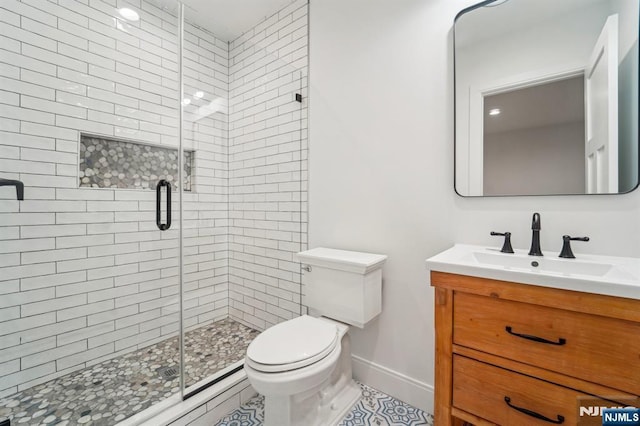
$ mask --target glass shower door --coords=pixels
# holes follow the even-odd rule
[[[186,149],[195,152],[193,192],[185,194],[184,213],[184,272],[183,301],[185,392],[187,397],[224,374],[234,370],[243,358],[246,346],[256,333],[229,318],[229,250],[228,235],[229,231],[228,160],[228,69],[229,51],[227,42],[212,32],[210,28],[195,23],[194,19],[200,12],[187,8],[183,29],[183,142]],[[223,15],[224,9],[216,9]]]
[[[190,190],[191,152],[179,159],[179,24],[178,3],[158,0],[119,2],[63,0],[56,2],[36,0],[8,1],[0,3],[2,38],[0,45],[0,178],[24,183],[24,201],[18,201],[14,187],[0,186],[0,419],[9,418],[16,423],[64,422],[114,424],[170,397],[180,397],[180,303],[179,184]],[[184,179],[181,183],[178,170],[184,160]]]
[[[246,349],[259,332],[273,325],[300,315],[302,298],[300,266],[293,255],[306,247],[306,197],[306,130],[307,1],[296,1],[267,11],[244,28],[231,31],[229,27],[203,18],[207,13],[189,8],[185,11],[183,69],[184,78],[183,109],[184,146],[195,151],[195,192],[185,195],[184,211],[185,255],[183,318],[185,330],[185,392],[187,396],[229,373],[242,368]],[[229,0],[216,3],[216,16],[233,16],[238,13],[237,1]],[[265,10],[261,2],[256,1],[252,8]],[[196,248],[197,241],[208,241],[208,245]]]

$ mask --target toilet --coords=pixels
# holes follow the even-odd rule
[[[256,337],[248,347],[245,359],[245,370],[249,381],[257,392],[265,396],[265,426],[323,426],[334,425],[345,416],[362,395],[352,376],[350,341],[348,331],[350,326],[363,327],[381,313],[382,266],[388,256],[383,255],[323,248],[315,248],[297,254],[298,260],[305,265],[305,282],[306,304],[315,316],[305,315],[278,324],[266,330]]]

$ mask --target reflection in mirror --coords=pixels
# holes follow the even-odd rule
[[[584,76],[580,75],[550,82],[485,96],[483,119],[483,195],[510,195],[544,193],[585,193],[585,177],[584,141],[585,135]]]
[[[462,196],[589,194],[630,192],[638,185],[638,1],[633,0],[500,0],[486,1],[460,12],[455,24],[456,154],[455,189]]]

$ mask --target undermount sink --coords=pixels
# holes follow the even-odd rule
[[[578,259],[564,259],[550,255],[541,257],[528,255],[527,251],[517,250],[512,254],[502,253],[497,249],[461,244],[455,246],[427,260],[427,267],[432,270],[536,285],[557,288],[640,299],[640,259],[592,255],[580,255]]]

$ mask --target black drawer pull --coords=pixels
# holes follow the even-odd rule
[[[522,413],[527,415],[538,419],[547,422],[555,424],[560,424],[564,423],[565,418],[561,415],[557,415],[557,420],[554,420],[531,410],[513,405],[511,404],[511,400],[508,396],[504,396],[504,400],[508,406]]]
[[[156,189],[156,223],[158,228],[162,231],[169,229],[171,225],[171,183],[163,179],[158,182]],[[167,188],[166,195],[166,223],[161,223],[161,189],[163,186]]]
[[[517,333],[513,332],[511,326],[506,326],[505,329],[508,333],[514,336],[541,343],[549,344],[554,345],[561,346],[566,344],[566,339],[560,337],[557,342],[548,340],[543,338],[531,335]]]

